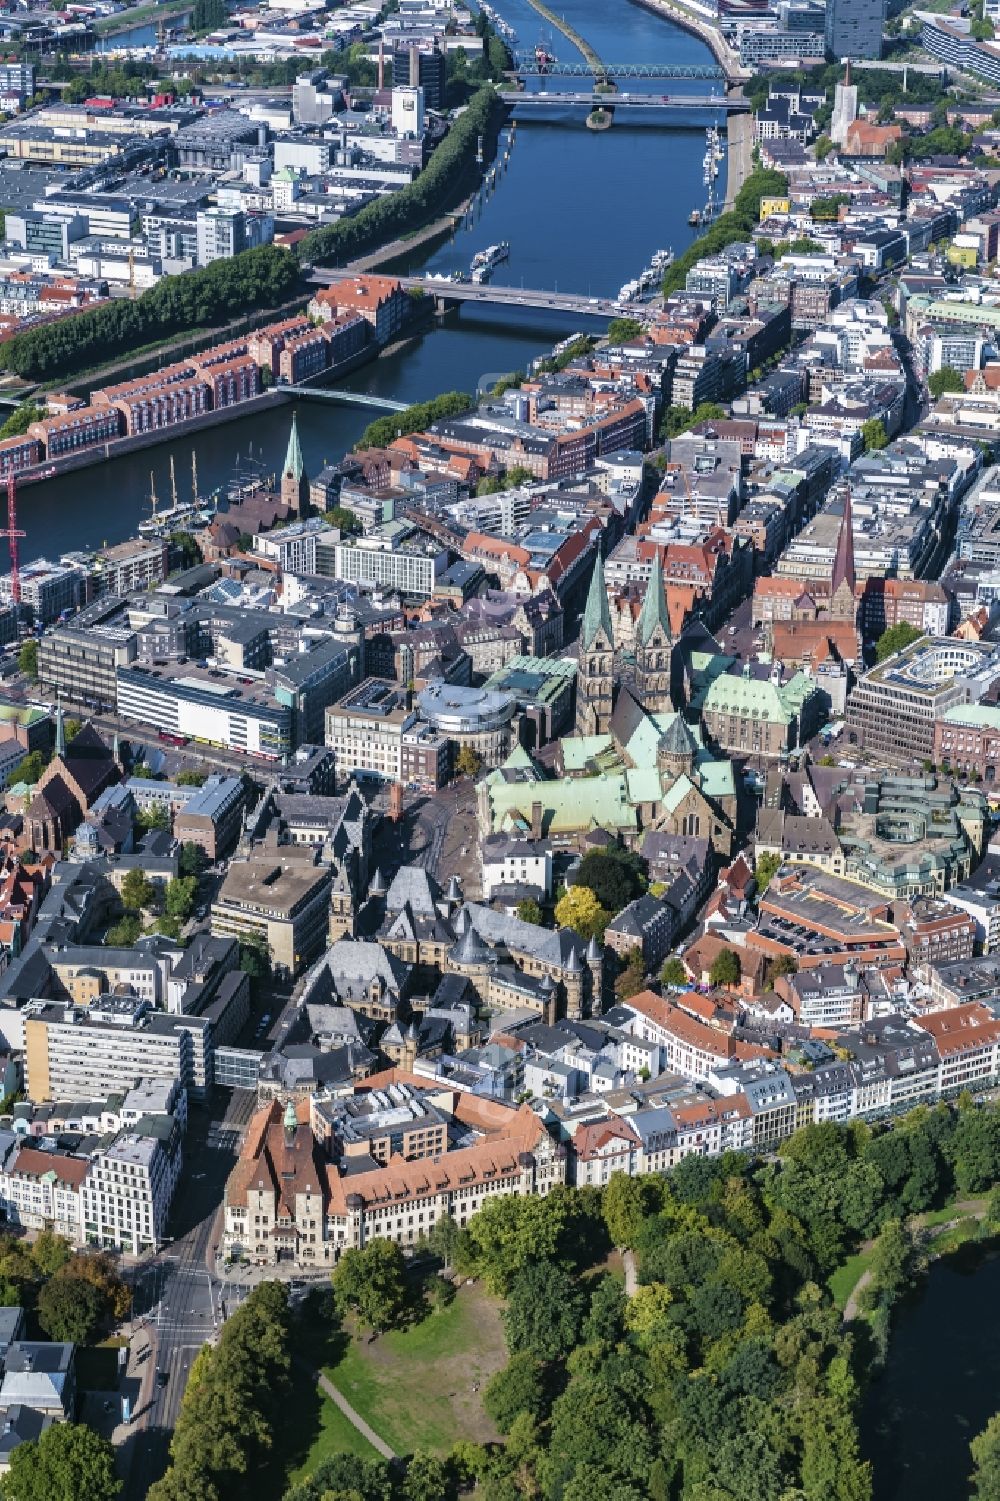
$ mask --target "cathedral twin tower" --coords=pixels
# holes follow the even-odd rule
[[[615,695],[615,644],[602,557],[598,550],[581,625],[577,685],[577,733],[581,735],[605,735],[609,730]],[[635,698],[649,713],[670,712],[672,707],[670,691],[673,642],[668,614],[659,552],[657,548],[637,626],[632,687]]]

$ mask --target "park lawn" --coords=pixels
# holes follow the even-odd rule
[[[968,1241],[978,1238],[980,1231],[980,1222],[972,1216],[960,1219],[948,1229],[933,1237],[930,1243],[930,1250],[935,1257],[944,1256],[957,1249]]]
[[[332,1401],[324,1397],[317,1416],[319,1427],[304,1459],[292,1472],[289,1477],[291,1482],[303,1480],[315,1470],[322,1461],[336,1453],[346,1453],[365,1458],[378,1458],[375,1450]]]
[[[460,1289],[450,1307],[428,1313],[422,1321],[403,1330],[389,1332],[368,1344],[366,1333],[354,1336],[342,1357],[325,1373],[376,1433],[401,1455],[420,1449],[443,1454],[462,1438],[478,1442],[495,1441],[499,1436],[482,1409],[480,1393],[472,1391],[476,1382],[481,1388],[508,1360],[498,1305],[480,1285]]]
[[[827,1283],[836,1307],[840,1310],[844,1309],[858,1281],[870,1265],[872,1253],[871,1249],[849,1256],[843,1264],[832,1273]]]
[[[971,1215],[978,1217],[985,1212],[987,1200],[985,1196],[971,1196],[966,1200],[955,1196],[941,1208],[918,1216],[917,1223],[921,1228],[931,1228],[955,1220],[958,1215]],[[969,1205],[976,1204],[976,1209],[965,1208],[962,1212],[957,1210],[956,1206],[959,1202]]]

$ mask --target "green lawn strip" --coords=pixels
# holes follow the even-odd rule
[[[401,1331],[392,1331],[369,1345],[365,1334],[353,1339],[341,1359],[325,1371],[339,1391],[367,1422],[397,1453],[405,1454],[420,1448],[444,1454],[458,1439],[469,1436],[459,1408],[471,1398],[474,1382],[484,1383],[507,1358],[494,1319],[481,1318],[482,1304],[479,1297],[460,1294],[449,1308],[428,1314],[421,1322]]]
[[[967,1210],[959,1212],[956,1208],[956,1202],[966,1202],[952,1199],[941,1208],[919,1216],[917,1223],[921,1228],[929,1229],[939,1225],[946,1224],[960,1216],[970,1216],[977,1217],[984,1212],[987,1200],[984,1196],[976,1201],[979,1207],[974,1211]],[[974,1202],[969,1198],[968,1203]]]
[[[843,1264],[832,1273],[828,1280],[828,1286],[836,1306],[840,1310],[844,1309],[857,1283],[870,1265],[872,1253],[869,1249],[848,1257]]]
[[[931,1239],[929,1246],[931,1253],[936,1257],[944,1256],[969,1241],[977,1238],[980,1232],[980,1223],[974,1216],[961,1217],[958,1222]]]
[[[117,33],[128,31],[143,25],[157,22],[162,19],[189,12],[193,9],[193,0],[165,0],[165,3],[137,7],[133,9],[115,13],[111,16],[98,18],[94,23],[94,32],[106,36],[112,36]]]
[[[329,1398],[324,1397],[318,1414],[319,1430],[315,1435],[304,1460],[292,1472],[289,1478],[293,1481],[304,1479],[315,1470],[322,1461],[336,1453],[347,1453],[364,1458],[377,1458],[376,1452],[359,1431]],[[294,1427],[296,1418],[294,1412],[290,1417]]]

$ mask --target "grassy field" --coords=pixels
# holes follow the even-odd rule
[[[848,1258],[828,1279],[828,1285],[837,1309],[843,1310],[851,1294],[860,1278],[868,1268],[871,1260],[871,1250],[858,1253]]]
[[[329,1398],[323,1398],[315,1417],[311,1442],[303,1460],[291,1470],[288,1479],[292,1481],[304,1479],[327,1457],[336,1453],[347,1453],[366,1458],[377,1458],[375,1451]],[[296,1415],[292,1413],[292,1420],[294,1425]]]
[[[449,1308],[429,1313],[421,1322],[401,1331],[391,1332],[370,1343],[354,1337],[340,1358],[325,1374],[371,1426],[397,1453],[406,1454],[421,1448],[444,1454],[460,1437],[484,1443],[499,1437],[482,1409],[479,1393],[472,1389],[476,1383],[482,1386],[507,1359],[498,1306],[479,1286],[462,1288]]]

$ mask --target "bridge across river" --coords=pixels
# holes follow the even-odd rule
[[[647,305],[619,301],[616,297],[593,297],[550,289],[530,289],[498,283],[462,283],[430,276],[402,276],[397,279],[405,290],[418,290],[444,303],[469,303],[564,312],[601,318],[612,318],[626,312],[631,317],[650,311]],[[342,270],[315,268],[311,274],[311,281],[324,285],[344,279],[346,273]],[[309,394],[324,396],[332,393],[314,389]]]
[[[524,106],[551,112],[571,106],[606,109],[610,111],[657,110],[711,110],[730,113],[745,112],[750,108],[749,102],[741,95],[649,95],[596,91],[544,91],[532,92],[501,90],[498,95],[504,103],[513,108]]]
[[[553,59],[543,63],[538,60],[533,52],[520,51],[514,54],[514,72],[520,77],[591,77],[635,79],[673,79],[700,80],[725,79],[725,72],[719,65],[693,65],[662,63],[603,63],[599,70],[584,62],[560,62]]]
[[[296,400],[301,399],[319,400],[389,412],[399,412],[406,409],[407,403],[376,395],[336,388],[326,388],[304,385],[297,385],[287,388],[294,391]]]

